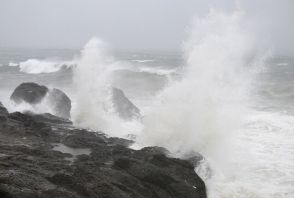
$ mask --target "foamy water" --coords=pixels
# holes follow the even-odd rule
[[[207,185],[208,197],[213,198],[283,198],[294,197],[294,117],[293,102],[294,90],[293,86],[294,63],[293,59],[287,58],[275,60],[268,56],[268,49],[259,47],[260,40],[252,27],[246,26],[246,14],[239,10],[232,13],[212,11],[205,18],[195,18],[191,28],[190,37],[185,41],[184,60],[180,59],[182,55],[151,54],[129,54],[122,56],[116,56],[109,53],[100,39],[93,39],[88,42],[80,53],[76,52],[62,59],[52,59],[51,55],[32,58],[31,54],[25,58],[2,57],[0,77],[0,100],[12,111],[32,110],[39,113],[51,111],[41,105],[32,107],[25,104],[13,107],[8,98],[14,88],[23,81],[32,81],[64,90],[71,98],[73,102],[72,118],[76,125],[102,131],[112,136],[127,137],[131,134],[136,134],[137,148],[148,145],[163,146],[170,150],[174,156],[180,157],[195,152],[201,153],[205,158],[195,170],[203,179]],[[112,86],[122,89],[127,97],[140,108],[143,115],[142,121],[125,121],[120,119],[115,111],[111,102],[111,92]],[[63,66],[70,69],[64,71]]]

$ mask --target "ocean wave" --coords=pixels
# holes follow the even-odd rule
[[[74,59],[69,61],[65,61],[45,59],[38,59],[32,58],[34,59],[29,59],[18,63],[14,62],[9,62],[8,66],[13,67],[19,67],[19,71],[25,73],[31,74],[52,73],[60,71],[61,69],[65,69],[70,68],[76,65],[78,61],[78,60]],[[153,67],[149,67],[145,65],[135,65],[131,62],[127,61],[116,61],[111,64],[112,71],[116,71],[123,70],[134,72],[145,73],[159,75],[169,75],[177,72],[177,69],[173,68]],[[144,63],[154,61],[152,60],[131,60],[134,61],[142,61],[139,63]]]
[[[280,66],[286,66],[290,65],[286,62],[280,62],[282,63],[278,63],[275,65]]]
[[[8,66],[13,67],[19,66],[19,64],[14,62],[9,62]]]
[[[20,72],[29,73],[27,74],[32,74],[49,73],[56,72],[64,68],[69,68],[76,64],[75,61],[60,61],[46,60],[32,59],[28,59],[28,60],[21,62],[18,64],[16,65],[20,67]]]
[[[175,68],[171,69],[156,68],[146,67],[141,67],[143,68],[139,68],[138,71],[138,72],[142,72],[147,73],[159,75],[168,75],[176,73],[179,70],[177,69],[173,69]]]
[[[154,62],[154,60],[150,59],[143,60],[137,59],[131,61],[134,61],[132,62],[145,63],[150,62]]]
[[[160,69],[144,68],[135,69],[129,68],[121,68],[119,69],[115,69],[114,72],[129,72],[135,74],[140,74],[140,73],[148,75],[162,76],[166,76],[170,75],[177,74],[178,69],[172,69],[168,70],[164,69]]]
[[[131,62],[125,62],[120,61],[113,63],[112,66],[111,65],[113,71],[127,71],[139,73],[144,73],[158,75],[168,75],[177,73],[179,70],[178,68],[154,67],[149,66],[145,65],[140,65],[140,66],[132,64]]]

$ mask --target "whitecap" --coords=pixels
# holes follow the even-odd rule
[[[16,67],[20,65],[19,64],[14,62],[9,62],[8,66],[12,67]]]
[[[282,63],[278,63],[275,65],[280,66],[288,66],[290,64],[286,62],[280,62]]]
[[[56,72],[62,69],[63,68],[69,68],[75,65],[75,61],[61,61],[45,60],[33,59],[29,59],[25,61],[19,63],[20,71],[21,72],[32,74],[49,73]]]

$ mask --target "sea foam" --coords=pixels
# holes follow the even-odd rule
[[[70,61],[62,61],[46,60],[32,59],[28,59],[28,60],[21,62],[18,64],[20,68],[20,72],[22,72],[32,74],[49,73],[56,72],[62,69],[63,68],[68,68],[73,66],[76,64],[74,60]]]

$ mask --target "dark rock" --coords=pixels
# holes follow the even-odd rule
[[[42,128],[47,126],[43,123],[41,122],[37,122],[32,118],[34,117],[24,114],[23,114],[19,112],[16,112],[9,114],[9,118],[12,120],[17,121],[25,127],[29,127],[33,129],[40,129]]]
[[[147,147],[140,150],[133,150],[127,147],[132,141],[116,138],[108,138],[102,132],[97,133],[73,127],[68,121],[49,114],[35,115],[30,113],[24,114],[16,112],[7,115],[6,127],[0,125],[0,197],[7,198],[49,198],[53,197],[68,198],[157,198],[206,198],[205,185],[194,171],[194,166],[188,161],[180,159],[167,157],[168,150],[158,147]],[[61,149],[56,149],[56,145],[65,145],[69,152]],[[87,149],[86,153],[80,152]]]
[[[122,145],[126,147],[127,147],[133,144],[134,142],[134,141],[121,138],[113,137],[109,137],[107,140],[108,145]]]
[[[62,118],[63,117],[57,117],[49,113],[41,114],[34,114],[32,113],[30,114],[34,119],[35,120],[39,122],[41,122],[53,125],[54,124],[66,125],[70,125],[73,123],[70,120]]]
[[[7,116],[8,115],[8,111],[7,110],[0,101],[0,115],[4,115]]]
[[[0,103],[0,122],[5,122],[6,121],[8,116],[8,112],[6,108],[5,108],[1,102]]]
[[[105,137],[98,136],[93,132],[89,132],[82,130],[73,130],[71,134],[66,137],[65,138],[65,139],[61,142],[67,146],[74,148],[89,148],[96,147],[102,144],[102,145],[104,144],[105,146],[106,142]]]
[[[147,153],[154,154],[154,155],[159,154],[168,155],[169,153],[170,152],[166,149],[161,147],[156,147],[157,146],[153,147],[146,147],[141,150]]]
[[[125,95],[123,91],[117,88],[113,88],[112,90],[113,98],[112,96],[114,107],[118,114],[122,119],[128,120],[135,119],[133,118],[138,119],[141,117],[140,112],[140,111]]]
[[[71,105],[71,101],[69,97],[63,92],[61,90],[57,89],[53,88],[55,89],[50,90],[47,97],[48,102],[50,107],[52,107],[53,111],[56,116],[69,119],[70,117]]]
[[[49,89],[45,86],[42,86],[35,83],[29,82],[27,83],[23,83],[16,88],[12,94],[10,98],[10,99],[16,103],[26,102],[27,103],[33,105],[43,102],[52,110],[50,112],[56,116],[68,119],[70,118],[71,105],[71,101],[70,99],[65,93],[58,89],[52,88],[54,89]]]
[[[30,104],[36,104],[42,101],[48,91],[48,89],[47,87],[36,84],[36,83],[29,82],[27,83],[23,83],[18,86],[14,91],[11,96],[10,99],[17,103],[24,102],[26,102]]]

